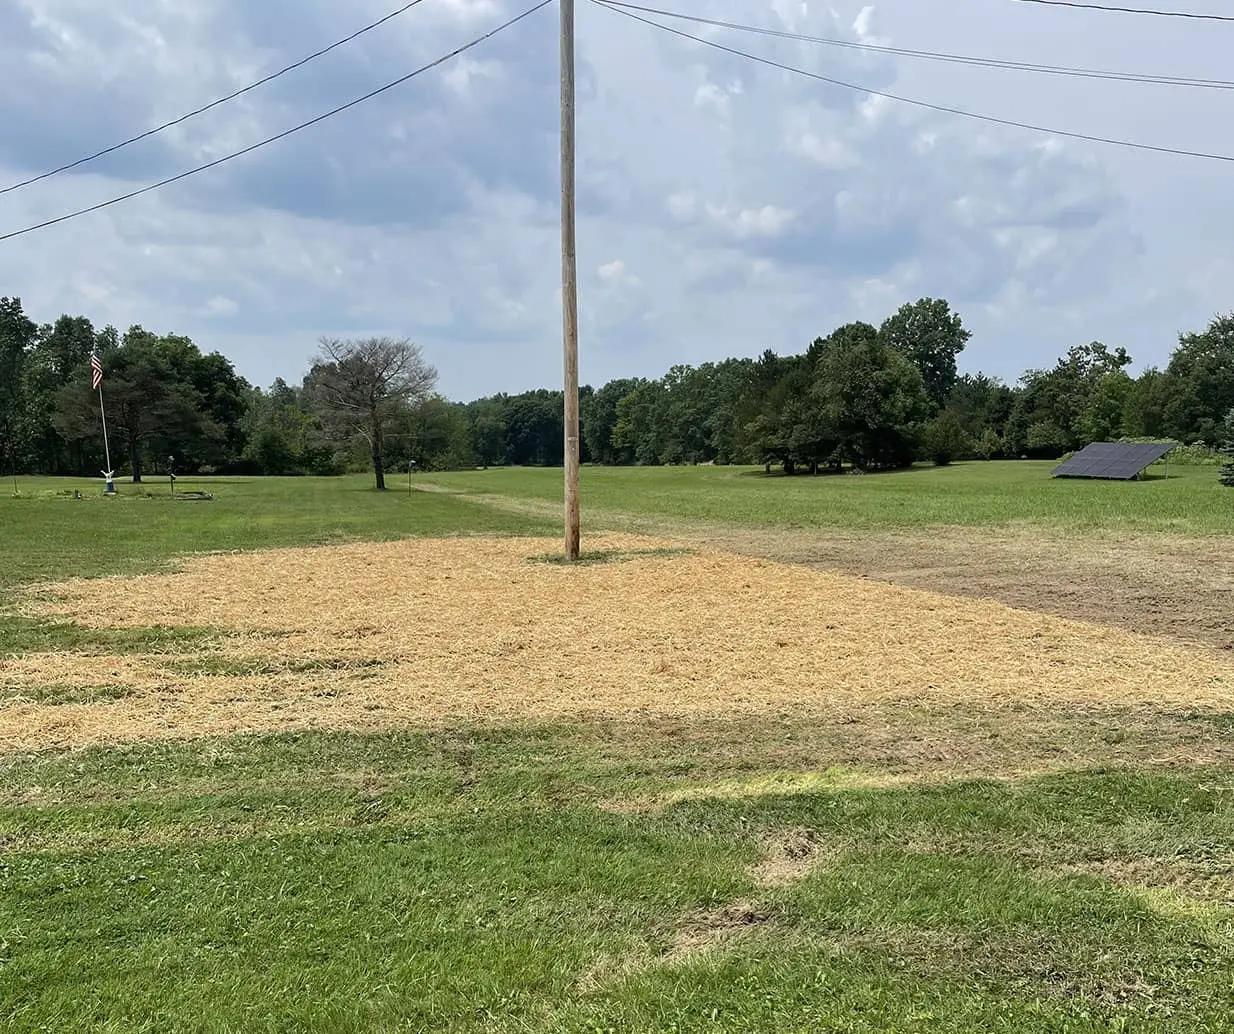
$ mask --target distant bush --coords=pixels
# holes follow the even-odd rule
[[[1028,428],[1025,441],[1027,455],[1031,458],[1040,459],[1051,459],[1060,456],[1067,450],[1069,443],[1068,435],[1056,424],[1048,420],[1034,422]]]

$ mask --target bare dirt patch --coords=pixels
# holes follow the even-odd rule
[[[816,832],[806,829],[794,829],[782,832],[771,839],[764,845],[764,857],[751,868],[751,876],[758,883],[767,887],[784,887],[796,882],[824,862],[829,855],[825,845]]]
[[[1180,896],[1174,901],[1164,900],[1167,912],[1170,904],[1182,908],[1187,900],[1213,903],[1234,907],[1234,852],[1226,851],[1223,856],[1218,851],[1214,857],[1197,859],[1185,857],[1109,858],[1062,864],[1046,871],[1094,876],[1118,885],[1144,892],[1167,891]],[[1155,902],[1160,906],[1163,901],[1159,896]]]
[[[1234,536],[1192,538],[1158,535],[1075,535],[1037,528],[982,529],[945,527],[919,531],[860,531],[754,529],[694,529],[692,535],[717,548],[964,597],[994,599],[1009,606],[1174,639],[1188,644],[1234,650]]]
[[[738,935],[753,928],[764,927],[774,921],[774,914],[767,908],[751,901],[736,901],[724,905],[717,909],[686,916],[672,936],[669,951],[659,960],[666,964],[678,964],[730,941]]]
[[[669,967],[686,965],[709,952],[729,945],[747,934],[776,928],[773,911],[754,902],[742,900],[728,903],[714,910],[691,913],[683,917],[669,935],[662,950],[653,950],[650,946],[642,945],[622,953],[603,953],[581,974],[576,983],[581,992],[590,993],[639,975],[657,966]]]
[[[1173,639],[1193,645],[1234,651],[1234,535],[1201,537],[1069,532],[1027,525],[1004,528],[941,527],[883,530],[755,528],[591,510],[590,519],[601,526],[707,544],[715,548],[969,598],[994,599],[1009,606]],[[559,509],[541,500],[516,499],[496,494],[461,494],[435,486],[422,486],[425,490],[450,493],[470,502],[522,514],[556,516]]]
[[[618,716],[730,717],[792,711],[841,718],[876,704],[1078,706],[1234,710],[1234,656],[1185,649],[1164,640],[855,577],[710,550],[685,555],[662,552],[670,543],[625,535],[592,540],[593,548],[626,551],[627,561],[570,568],[532,562],[555,545],[542,539],[459,539],[348,545],[193,558],[178,573],[64,582],[39,606],[43,612],[97,627],[216,627],[235,632],[211,645],[197,674],[183,656],[89,657],[60,652],[0,661],[0,684],[9,688],[80,681],[123,683],[129,692],[112,702],[48,707],[26,702],[0,707],[0,749],[302,728],[368,729],[469,720],[570,720]]]

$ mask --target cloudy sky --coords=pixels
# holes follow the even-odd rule
[[[1234,307],[1234,204],[1229,203],[1232,163],[1134,151],[986,124],[848,91],[683,40],[578,0],[579,273],[582,380],[592,383],[771,348],[789,353],[849,319],[879,320],[902,302],[927,294],[949,298],[975,333],[962,364],[1013,379],[1028,365],[1047,365],[1068,346],[1096,338],[1129,348],[1139,365],[1164,362],[1177,334]],[[187,333],[259,384],[300,377],[320,335],[409,335],[441,370],[441,389],[456,398],[560,383],[556,7],[552,4],[491,40],[357,108],[233,162],[100,212],[0,243],[0,295],[19,295],[36,320],[83,312],[99,323]],[[0,0],[0,187],[30,177],[175,117],[302,57],[400,5],[401,0]],[[1003,0],[832,0],[661,0],[653,6],[836,39],[1041,63],[1227,79],[1234,24],[1108,14]],[[0,234],[107,199],[259,141],[444,55],[529,6],[534,0],[426,0],[382,27],[255,92],[74,171],[0,195]],[[1068,130],[1234,156],[1234,92],[1122,83],[954,65],[673,23],[682,29],[833,78],[948,106]],[[1220,13],[1223,0],[1159,0],[1157,6]]]

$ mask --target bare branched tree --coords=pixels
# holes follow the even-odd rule
[[[437,381],[437,370],[426,362],[419,347],[406,339],[375,337],[355,340],[320,339],[321,348],[304,382],[306,396],[319,414],[326,429],[339,438],[363,437],[370,448],[377,489],[385,490],[383,446],[387,426],[395,415],[403,413],[429,396]]]

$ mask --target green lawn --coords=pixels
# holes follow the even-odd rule
[[[1221,855],[1234,837],[1234,798],[1213,772],[1085,771],[1015,783],[972,780],[940,787],[864,788],[837,775],[802,790],[681,801],[641,811],[614,811],[605,803],[762,771],[778,752],[765,730],[719,728],[689,742],[666,742],[634,727],[610,732],[557,729],[266,737],[14,759],[0,768],[0,1002],[0,1028],[15,1031],[818,1031],[1214,1031],[1226,1028],[1233,976],[1230,903],[1222,903]],[[820,855],[818,864],[791,883],[768,886],[749,869],[787,831]],[[1100,875],[1164,864],[1164,873],[1207,889],[1212,898],[1126,885]],[[828,750],[806,727],[780,727],[798,738],[797,758]]]
[[[177,483],[178,491],[208,490],[215,496],[210,502],[171,500],[166,482],[154,481],[141,485],[118,484],[116,498],[104,498],[100,480],[18,478],[18,497],[13,497],[10,481],[0,486],[0,587],[34,581],[155,569],[183,553],[461,534],[553,534],[552,522],[476,508],[440,495],[395,489],[382,493],[373,490],[371,475],[340,478],[184,478]]]
[[[65,624],[31,620],[6,612],[4,594],[32,582],[163,569],[178,557],[190,553],[465,534],[556,534],[552,521],[475,506],[445,495],[402,490],[374,491],[371,476],[339,478],[184,478],[176,485],[181,491],[206,490],[214,494],[211,501],[172,500],[166,483],[118,484],[116,497],[104,497],[99,480],[59,478],[18,478],[16,497],[9,481],[0,493],[0,656],[20,651],[93,647],[113,651],[172,650],[179,643],[193,644],[216,629],[138,629],[89,631]]]
[[[1234,775],[1227,760],[1234,715],[1000,710],[978,702],[937,712],[882,707],[837,726],[792,717],[690,724],[634,721],[560,727],[482,725],[359,736],[325,732],[0,755],[0,1031],[9,1032],[515,1032],[1004,1032],[1008,1034],[1234,1031]],[[0,494],[0,592],[46,578],[158,569],[185,552],[447,533],[557,533],[556,523],[440,494],[370,491],[368,479],[227,479],[211,480],[212,503],[98,496],[98,483],[23,481],[21,499]],[[1110,507],[1112,527],[1212,533],[1233,502],[1197,475],[1130,485],[1054,484],[1037,464],[975,465],[862,478],[768,479],[719,468],[584,471],[585,504],[625,512],[744,522],[865,524],[994,523],[1028,519],[1083,529]],[[0,709],[14,705],[2,686],[4,657],[35,650],[175,651],[211,629],[93,631],[3,616],[0,604]],[[442,485],[533,499],[558,499],[561,471],[494,471],[435,476]],[[936,780],[934,763],[990,777]],[[82,694],[39,701],[47,707],[98,699]],[[1034,766],[1048,775],[991,778]]]
[[[590,511],[756,525],[850,527],[1002,526],[1025,523],[1081,531],[1167,532],[1194,535],[1234,533],[1234,492],[1219,485],[1214,468],[1170,466],[1168,479],[1157,467],[1149,479],[1131,483],[1050,478],[1051,462],[960,463],[944,468],[918,467],[908,471],[861,476],[767,476],[759,469],[730,467],[584,468],[580,476],[584,520]],[[523,499],[559,501],[562,491],[560,469],[498,469],[426,475],[434,483],[463,493],[489,493]]]

